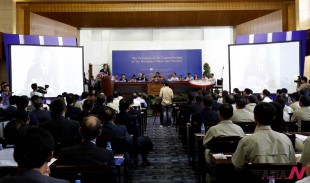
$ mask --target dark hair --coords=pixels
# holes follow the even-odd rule
[[[15,105],[16,104],[19,97],[19,96],[14,95],[10,97],[9,98],[10,105]]]
[[[128,109],[131,103],[130,104],[130,99],[128,98],[124,99],[121,99],[119,102],[119,109],[120,111],[124,111]]]
[[[244,91],[247,95],[248,93],[248,95],[253,93],[253,91],[251,89],[247,88],[245,88]]]
[[[281,94],[282,94],[282,89],[277,89],[276,93]]]
[[[103,94],[101,93],[97,95],[96,105],[97,103],[97,105],[101,105],[104,104],[105,100],[106,100],[106,96]]]
[[[97,137],[98,137],[100,129],[101,129],[101,121],[97,118],[94,116],[88,116],[83,119],[81,123],[81,133],[85,141],[89,141],[95,139]],[[95,124],[94,125],[89,122],[93,120],[95,120]]]
[[[89,94],[88,92],[82,92],[81,98],[84,99],[88,98]]]
[[[4,129],[4,138],[6,143],[9,144],[16,144],[17,141],[20,140],[22,133],[27,129],[28,125],[23,121],[19,119],[12,119],[12,120],[8,122]]]
[[[302,105],[306,107],[310,106],[310,97],[308,96],[302,96],[300,99],[300,103],[302,103]]]
[[[254,113],[255,119],[260,123],[258,124],[265,125],[270,125],[273,120],[275,116],[275,108],[270,103],[262,102],[258,104],[257,104],[254,109]]]
[[[286,100],[282,97],[281,96],[277,96],[275,100],[273,101],[280,104],[282,108],[282,110],[283,110],[286,104]]]
[[[219,94],[215,93],[212,93],[211,95],[214,100],[215,101],[216,101],[220,98]]]
[[[114,97],[110,95],[111,96],[107,96],[107,103],[109,103],[113,102]]]
[[[118,91],[114,91],[113,93],[113,97],[116,98],[119,96],[119,92]]]
[[[69,93],[68,95],[67,93],[66,99],[67,105],[69,105],[73,104],[74,100],[75,102],[75,97],[73,93]]]
[[[238,88],[234,88],[233,91],[234,92],[238,94],[239,92],[240,94],[240,90]]]
[[[83,103],[82,107],[84,111],[88,111],[92,109],[94,107],[94,103],[93,100],[89,99],[86,99]]]
[[[25,110],[29,103],[29,100],[27,96],[25,95],[21,96],[17,99],[16,105],[18,110]]]
[[[257,102],[257,97],[254,95],[252,95],[248,97],[249,104],[250,103],[256,103],[257,105],[258,100]]]
[[[246,103],[246,99],[243,97],[237,97],[236,100],[236,106],[237,106],[242,109],[245,108]]]
[[[62,95],[64,97],[66,97],[68,93],[67,92],[63,92]]]
[[[307,77],[303,76],[299,79],[306,81],[305,82],[309,81],[308,80]]]
[[[226,104],[222,104],[219,108],[219,114],[222,118],[226,120],[231,118],[233,115],[233,108],[231,104],[225,103]]]
[[[300,99],[300,94],[298,92],[294,92],[292,95],[292,97],[295,101],[299,101]]]
[[[28,128],[28,129],[23,137],[18,141],[17,142],[14,147],[14,158],[20,168],[28,168],[26,169],[38,168],[42,166],[45,162],[47,162],[54,148],[54,140],[52,135],[47,131],[41,128],[37,127],[32,127],[34,128]]]
[[[210,96],[205,96],[203,99],[203,103],[205,107],[212,107],[214,101],[212,97]]]
[[[288,92],[289,91],[285,88],[280,89],[283,91],[281,92],[287,94]]]
[[[105,107],[102,112],[101,119],[104,123],[105,122],[111,121],[115,118],[116,114],[116,111],[110,107]]]
[[[32,83],[34,84],[31,84],[31,88],[34,90],[36,90],[38,87],[36,83]]]
[[[132,93],[131,97],[132,95],[132,98],[136,99],[138,97],[137,94],[138,93],[133,92],[135,93]]]
[[[276,102],[270,102],[270,103],[275,109],[275,117],[273,121],[272,121],[270,125],[273,130],[278,132],[283,133],[287,132],[287,130],[285,122],[283,118],[283,110],[281,104],[280,104]]]
[[[270,92],[266,89],[265,88],[262,92],[262,94],[266,96],[270,96]]]
[[[203,101],[203,97],[199,95],[198,95],[195,97],[196,103],[201,103]]]
[[[60,99],[55,99],[55,100],[51,102],[50,107],[51,115],[53,116],[57,116],[62,115],[62,114],[65,110],[66,107],[65,104],[64,100]]]
[[[43,105],[43,100],[39,97],[35,98],[33,101],[33,106],[34,104],[35,109],[40,109]]]
[[[226,96],[225,95],[224,101],[225,99],[225,103],[234,104],[235,102],[235,96],[231,94],[230,94]]]
[[[26,123],[29,119],[30,118],[28,112],[25,110],[17,110],[14,114],[15,118],[21,120]]]

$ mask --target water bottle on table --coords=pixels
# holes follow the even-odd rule
[[[205,126],[203,122],[201,125],[201,134],[205,134]]]
[[[107,144],[106,149],[112,151],[111,142],[107,142]]]

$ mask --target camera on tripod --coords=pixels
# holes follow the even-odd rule
[[[37,92],[44,94],[47,94],[47,90],[49,87],[49,85],[45,85],[44,87],[40,86],[38,86],[38,88]]]
[[[301,75],[300,77],[299,75],[297,80],[294,80],[294,83],[296,83],[300,84],[301,82]]]

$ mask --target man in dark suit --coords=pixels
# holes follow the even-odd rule
[[[91,111],[91,113],[97,116],[100,116],[102,112],[103,108],[104,110],[106,97],[104,94],[100,93],[101,94],[98,94],[96,99],[96,103],[94,107]]]
[[[194,102],[187,106],[190,113],[191,114],[196,113],[194,112],[198,112],[202,110],[203,110],[204,106],[203,107],[202,96],[198,95],[196,97],[195,95],[195,99]]]
[[[4,118],[5,116],[8,120],[12,118],[13,118],[14,114],[17,110],[16,101],[17,103],[18,96],[14,95],[9,98],[10,104],[10,106],[9,106],[5,109],[3,113],[4,113]]]
[[[49,121],[51,118],[50,112],[43,109],[43,102],[42,98],[38,97],[33,100],[33,105],[35,109],[36,110],[31,111],[30,114],[34,116],[39,122],[40,123],[47,121]]]
[[[94,103],[92,99],[86,99],[83,104],[82,109],[83,107],[83,111],[77,116],[79,117],[77,117],[79,122],[81,123],[85,117],[87,117],[91,115],[91,110],[93,109],[94,105]]]
[[[54,141],[52,135],[45,130],[41,128],[29,128],[26,132],[24,136],[18,140],[14,147],[14,158],[18,165],[21,171],[15,176],[7,176],[1,179],[0,183],[21,183],[19,182],[28,183],[40,182],[49,183],[69,183],[69,181],[54,178],[48,176],[50,172],[48,165],[48,162],[52,159],[53,155]]]
[[[79,129],[80,125],[78,121],[72,120],[67,119],[64,117],[66,109],[65,102],[61,99],[56,99],[51,103],[50,107],[51,113],[51,120],[40,124],[40,128],[41,127],[49,131],[53,136],[56,142],[67,142],[69,141],[71,146],[72,145],[78,143],[80,140]],[[64,144],[66,143],[61,143]]]
[[[67,107],[66,107],[67,109],[66,110],[65,117],[70,119],[77,120],[78,120],[78,116],[80,115],[81,111],[81,109],[77,107],[75,107],[74,108],[73,103],[75,99],[75,98],[74,94],[70,93],[66,96]]]
[[[62,149],[59,159],[59,164],[71,164],[69,165],[75,164],[79,165],[84,164],[101,164],[107,161],[109,168],[109,170],[112,174],[115,180],[117,172],[114,160],[114,156],[113,152],[105,149],[101,147],[96,147],[96,141],[97,137],[101,135],[101,121],[97,118],[93,116],[88,116],[90,117],[85,117],[82,121],[80,129],[81,136],[82,136],[84,141],[80,144],[75,146],[69,147]],[[84,104],[85,106],[85,101]]]
[[[203,123],[207,126],[212,126],[217,124],[220,120],[218,114],[212,110],[212,106],[214,101],[212,97],[210,96],[205,96],[203,100],[204,108],[202,111],[194,113],[192,116],[192,122],[198,123],[199,124]]]

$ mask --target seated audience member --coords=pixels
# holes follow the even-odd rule
[[[91,110],[93,109],[94,105],[94,104],[93,100],[89,99],[86,99],[83,104],[83,111],[79,114],[78,119],[79,122],[81,123],[84,118],[90,116],[91,114]]]
[[[38,121],[40,123],[47,121],[49,121],[51,118],[50,112],[45,110],[44,108],[43,110],[43,100],[39,97],[35,98],[32,102],[33,102],[33,107],[34,105],[35,110],[31,111],[30,114],[32,114]]]
[[[31,112],[31,111],[35,110],[34,104],[33,104],[35,99],[39,98],[39,96],[35,95],[34,94],[31,98],[31,104],[27,106],[26,112],[27,111]]]
[[[191,75],[191,73],[187,73],[185,78],[183,79],[186,81],[190,81],[194,79]]]
[[[203,102],[204,108],[202,111],[197,112],[192,115],[192,120],[190,121],[200,124],[204,123],[207,126],[212,126],[217,124],[220,120],[218,114],[212,110],[212,106],[214,101],[213,102],[213,98],[210,96],[206,96],[203,98]]]
[[[254,112],[254,109],[257,103],[257,97],[255,95],[251,95],[250,97],[249,95],[247,102],[248,100],[247,106],[246,104],[245,109],[252,113]]]
[[[241,92],[238,88],[234,88],[233,91],[233,95],[236,95],[234,96],[239,95],[241,94]]]
[[[69,119],[78,120],[78,116],[80,115],[81,111],[82,110],[78,107],[74,107],[73,105],[74,99],[75,98],[74,95],[75,94],[69,93],[66,98],[67,106],[66,105],[65,117]]]
[[[4,117],[8,118],[6,119],[12,119],[14,117],[14,113],[18,110],[17,109],[16,103],[19,97],[19,96],[14,95],[9,98],[10,102],[10,105],[8,107],[4,109],[3,113]]]
[[[194,114],[194,113],[202,111],[204,109],[203,100],[202,96],[196,94],[194,98],[191,103],[187,105],[187,109],[189,110],[190,114]]]
[[[133,104],[132,102],[131,106],[138,107],[140,111],[141,109],[141,104],[137,99],[138,96],[137,93],[132,93],[131,97],[133,98]]]
[[[271,125],[270,125],[272,129],[273,130],[277,132],[287,134],[288,132],[288,130],[284,119],[283,118],[283,112],[282,105],[280,103],[274,102],[269,103],[272,104],[275,109],[275,117],[271,123]],[[303,143],[300,139],[296,138],[295,139],[295,148],[296,152],[302,152],[303,148]]]
[[[91,114],[98,116],[100,116],[105,106],[106,97],[103,93],[99,93],[101,94],[98,94],[96,98],[96,102],[95,105],[91,111]]]
[[[179,79],[176,75],[176,72],[173,72],[170,79],[167,80],[170,81],[179,81]]]
[[[246,99],[242,97],[237,97],[236,102],[236,106],[237,110],[234,110],[233,115],[231,118],[232,121],[237,122],[254,122],[254,117],[253,113],[245,109],[246,101]]]
[[[270,92],[266,89],[265,88],[262,92],[263,98],[262,102],[272,102],[272,100],[270,98]]]
[[[219,111],[219,115],[220,121],[217,125],[210,127],[210,128],[206,133],[203,140],[203,145],[206,147],[209,141],[213,139],[212,138],[216,137],[225,136],[241,136],[241,137],[245,136],[245,134],[241,127],[235,124],[231,121],[231,117],[233,116],[233,109],[231,105],[229,104],[224,104],[220,106]],[[208,149],[206,149],[205,152],[205,156],[206,160],[209,160],[209,154],[210,150]]]
[[[107,98],[107,102],[106,106],[107,106],[115,110],[117,114],[118,112],[119,114],[119,106],[114,103],[113,102],[114,97],[112,96],[108,96]]]
[[[228,97],[228,91],[224,90],[220,93],[220,98],[218,99],[218,103],[222,104],[225,103],[225,100],[224,100],[227,95]]]
[[[14,159],[13,154],[14,150],[14,146],[21,137],[23,132],[28,128],[28,124],[21,120],[15,120],[15,119],[8,122],[8,123],[5,127],[3,133],[4,131],[5,146],[2,147],[5,149],[1,150],[0,151],[0,167],[3,166],[17,166],[17,164]]]
[[[199,80],[201,78],[199,78],[197,73],[194,73],[194,77],[193,80]]]
[[[12,93],[10,92],[10,88],[8,84],[6,84],[2,86],[3,90],[1,94],[1,96],[3,99],[3,105],[9,106],[10,104],[9,98],[10,98]]]
[[[82,92],[81,99],[79,102],[78,99],[76,101],[73,106],[81,109],[82,111],[83,109],[83,104],[86,99],[88,99],[89,95],[90,96],[88,92]]]
[[[235,100],[235,96],[232,94],[228,94],[230,95],[225,96],[224,101],[225,99],[225,103],[231,104],[234,110],[237,110]]]
[[[302,153],[301,157],[299,161],[300,162],[304,165],[307,165],[310,161],[310,137],[309,137],[304,141]]]
[[[211,83],[211,84],[215,85],[213,84],[216,84],[216,80],[213,73],[210,73],[210,75],[208,79]]]
[[[26,111],[27,106],[28,108],[29,101],[28,97],[25,95],[18,97],[16,104],[17,108],[18,111],[16,112],[20,111],[24,111],[28,113],[30,121],[29,124],[32,125],[38,125],[39,123],[39,122],[35,116],[29,112]]]
[[[287,105],[284,103],[286,103],[285,99],[281,97],[281,94],[279,97],[278,95],[274,101],[280,104],[282,108],[283,113],[283,117],[284,121],[288,122],[290,121],[290,117],[289,115],[286,111],[288,111],[288,110],[285,111],[285,106]],[[289,109],[290,107],[287,106]]]
[[[214,111],[218,111],[218,110],[221,105],[222,104],[218,102],[219,97],[220,98],[219,94],[218,94],[214,92],[214,93],[211,94],[212,98],[213,98],[214,102],[212,106],[212,108]]]
[[[307,77],[304,76],[300,78],[300,85],[297,89],[297,92],[299,92],[303,90],[310,90],[310,84],[306,82],[308,81]]]
[[[118,108],[119,106],[119,101],[122,99],[118,98],[121,96],[119,96],[119,92],[118,91],[114,91],[113,94],[114,99],[113,100],[113,104],[115,104]]]
[[[40,128],[41,127],[49,131],[53,136],[56,142],[60,142],[65,141],[69,139],[77,139],[76,141],[80,140],[79,129],[80,125],[78,121],[67,119],[66,120],[65,115],[66,107],[64,101],[60,99],[56,99],[51,103],[50,107],[51,113],[51,120],[40,124]]]
[[[128,82],[128,80],[126,78],[125,74],[122,74],[120,79],[119,82]]]
[[[139,91],[138,96],[136,99],[141,105],[141,107],[147,108],[147,104],[144,98],[143,99],[143,94],[140,92]]]
[[[275,101],[280,102],[281,105],[284,106],[283,109],[284,112],[288,114],[289,113],[293,113],[293,109],[291,107],[287,105],[287,99],[285,95],[286,94],[282,94],[278,96],[277,96],[275,100]]]
[[[291,100],[288,94],[288,90],[285,88],[280,89],[282,90],[282,96],[284,96],[286,100],[286,104],[289,105],[291,102]]]
[[[243,92],[243,96],[245,96],[247,98],[253,94],[253,91],[250,89],[249,88],[245,88]]]
[[[101,129],[101,121],[97,118],[93,116],[88,116],[82,120],[80,129],[80,133],[83,138],[83,142],[80,144],[75,146],[69,147],[62,149],[58,161],[59,164],[79,165],[86,164],[101,164],[107,162],[110,170],[112,174],[117,174],[116,168],[114,160],[114,156],[113,152],[104,148],[96,146],[96,141],[97,137],[101,135],[102,130]],[[87,100],[83,103],[86,104]]]
[[[38,91],[38,85],[36,83],[32,83],[34,84],[31,84],[31,87],[33,91],[31,92],[30,93],[30,97],[34,96],[35,95],[40,96],[38,97],[42,97],[45,95],[39,92]]]
[[[301,120],[310,121],[310,97],[306,96],[302,96],[300,99],[299,104],[301,108],[300,108],[295,111],[294,112],[292,116],[291,121],[297,121],[298,126],[300,131],[301,124]]]
[[[295,111],[300,108],[299,103],[300,98],[300,94],[298,92],[294,92],[292,95],[292,104],[291,102],[290,106],[293,110],[294,111]]]
[[[282,89],[277,89],[276,93],[276,97],[279,96],[283,95],[282,94]]]
[[[54,141],[52,135],[45,130],[41,128],[29,128],[25,133],[23,137],[18,140],[14,147],[14,158],[17,163],[20,170],[17,175],[11,176],[6,176],[0,180],[1,183],[19,183],[21,182],[26,183],[42,182],[49,183],[69,183],[69,181],[54,178],[49,176],[50,170],[48,164],[53,156]]]
[[[257,97],[257,102],[259,103],[263,102],[263,95],[262,94],[258,94]]]
[[[236,169],[242,169],[246,162],[251,163],[290,163],[295,164],[295,153],[294,148],[290,139],[284,134],[276,132],[271,129],[270,125],[275,116],[275,110],[273,106],[269,103],[263,103],[258,103],[254,110],[254,114],[255,122],[257,126],[254,134],[247,136],[243,137],[239,142],[238,146],[232,158],[232,162]]]

